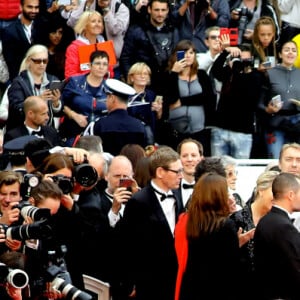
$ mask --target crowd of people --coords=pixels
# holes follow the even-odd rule
[[[298,82],[300,71],[297,64],[300,35],[300,4],[295,0],[182,0],[178,1],[158,0],[73,0],[68,3],[58,0],[0,0],[0,125],[1,129],[0,184],[0,299],[9,300],[92,299],[85,289],[82,275],[86,274],[109,283],[112,300],[183,300],[200,299],[204,294],[207,299],[299,299],[300,217],[294,213],[300,210],[300,90]],[[252,196],[244,200],[236,189],[237,173],[237,159],[268,158],[279,159],[276,167],[266,169],[258,178]],[[14,280],[13,269],[25,280],[22,284]],[[251,286],[244,293],[244,282]]]
[[[58,131],[62,145],[71,146],[79,135],[93,132],[94,124],[112,112],[106,107],[106,95],[104,89],[106,79],[117,79],[135,88],[136,94],[130,96],[127,106],[127,114],[141,121],[145,129],[145,139],[137,141],[141,146],[158,144],[164,144],[176,149],[181,140],[188,137],[196,139],[204,145],[205,155],[230,155],[236,158],[278,158],[280,148],[284,143],[298,142],[299,122],[298,101],[300,94],[296,82],[299,71],[295,66],[298,55],[297,36],[300,26],[297,16],[300,12],[299,3],[292,1],[249,0],[227,1],[167,1],[139,0],[134,2],[115,0],[74,0],[68,5],[59,1],[25,0],[10,1],[2,0],[0,6],[4,8],[0,14],[1,52],[0,58],[1,78],[1,126],[9,130],[23,123],[25,117],[23,103],[26,97],[36,95],[47,101],[49,117],[48,123]],[[112,132],[120,133],[121,129],[109,123]],[[105,140],[103,140],[104,151],[109,150]],[[52,83],[57,81],[64,82],[59,86]],[[96,50],[105,52],[92,54]]]

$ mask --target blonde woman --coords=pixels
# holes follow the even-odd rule
[[[151,69],[146,63],[142,62],[138,62],[131,66],[128,73],[127,82],[130,85],[135,89],[136,93],[134,96],[129,99],[128,107],[128,111],[130,115],[139,119],[146,124],[148,140],[147,143],[149,145],[154,144],[155,140],[154,136],[156,129],[156,121],[160,119],[162,115],[162,97],[156,95],[153,91],[149,89],[151,73]]]
[[[79,47],[86,45],[94,44],[105,41],[102,35],[104,29],[103,18],[99,12],[95,11],[86,11],[82,13],[75,26],[74,30],[77,36],[76,40],[72,41],[72,42],[68,47],[66,51],[65,72],[65,77],[69,78],[70,76],[84,74],[89,72],[89,69],[86,69],[80,66],[79,52]]]
[[[9,111],[9,117],[6,124],[6,130],[18,127],[18,126],[23,124],[25,118],[23,110],[23,104],[25,99],[30,96],[39,96],[46,101],[47,101],[49,110],[49,120],[47,124],[56,127],[55,121],[55,117],[59,117],[62,110],[62,104],[60,100],[61,94],[59,89],[50,90],[50,83],[59,79],[55,76],[51,75],[46,72],[46,69],[48,61],[48,51],[47,47],[38,44],[29,48],[21,64],[19,75],[12,81],[11,85],[8,89]]]

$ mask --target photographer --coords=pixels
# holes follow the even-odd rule
[[[280,13],[275,1],[272,1],[272,5],[269,0],[229,0],[229,4],[231,13],[230,26],[231,28],[235,27],[239,28],[239,44],[244,43],[251,43],[253,35],[254,26],[256,22],[260,17],[264,16],[268,16],[272,18],[276,26],[276,39],[278,39],[280,35]]]
[[[48,264],[48,251],[54,251],[59,247],[55,235],[55,224],[52,220],[50,215],[56,214],[59,208],[62,195],[61,191],[55,183],[46,180],[39,183],[37,187],[32,188],[30,197],[26,208],[28,207],[27,215],[23,216],[24,223],[15,231],[13,226],[7,230],[7,235],[11,235],[19,239],[23,242],[23,251],[26,257],[25,264],[25,269],[29,276],[30,280],[29,279],[31,299],[47,299],[48,293],[53,292],[47,289],[46,271]],[[49,215],[47,219],[39,220],[35,220],[36,210],[35,212],[35,207],[40,208],[48,208],[49,212]],[[23,211],[21,204],[20,211]],[[40,239],[36,237],[40,235]],[[24,231],[27,233],[23,235]],[[21,236],[14,236],[19,234]]]
[[[73,284],[77,287],[83,289],[82,268],[82,259],[83,257],[81,251],[77,251],[82,247],[82,242],[81,238],[83,229],[82,226],[82,221],[79,214],[80,210],[76,202],[80,194],[84,189],[88,195],[88,202],[90,202],[94,188],[102,173],[101,166],[105,163],[98,156],[94,163],[92,158],[91,163],[95,168],[85,161],[84,163],[76,164],[69,156],[59,153],[54,153],[47,156],[39,167],[35,171],[43,174],[43,178],[56,182],[63,191],[63,195],[61,199],[61,205],[58,213],[54,216],[56,226],[60,229],[57,233],[58,239],[67,246],[66,260],[72,279]],[[89,159],[94,156],[95,155],[88,155]],[[76,149],[77,151],[83,149]]]
[[[255,132],[255,120],[258,101],[264,76],[262,72],[260,72],[253,68],[252,56],[249,45],[241,45],[239,48],[235,47],[228,47],[221,53],[212,66],[211,71],[214,77],[218,80],[222,82],[222,87],[219,101],[216,109],[213,127],[211,133],[211,156],[229,155],[238,159],[246,159],[250,158],[252,146],[253,136]]]
[[[13,223],[18,221],[20,213],[18,208],[15,208],[15,205],[18,205],[21,200],[20,190],[22,179],[21,175],[19,173],[12,171],[1,171],[0,174],[0,224],[4,224],[9,226]],[[21,246],[21,242],[17,240],[13,240],[6,237],[5,243],[6,247],[0,247],[1,254],[6,251],[13,250],[18,250]],[[2,235],[4,232],[4,228],[0,228]]]
[[[26,286],[25,291],[28,286],[28,275],[24,271],[24,255],[18,252],[12,251],[14,252],[8,252],[0,256],[0,300],[23,300],[22,294],[22,290],[25,289],[18,284],[22,284]],[[5,238],[5,234],[0,234],[0,244]]]

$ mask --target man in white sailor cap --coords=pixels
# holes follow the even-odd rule
[[[135,95],[135,90],[130,86],[116,79],[107,79],[105,83],[105,92],[107,96],[106,106],[107,104],[108,115],[96,121],[94,128],[94,135],[100,136],[103,142],[103,148],[105,152],[109,152],[113,155],[118,155],[122,147],[127,144],[138,144],[145,148],[146,144],[146,133],[144,124],[139,120],[128,115],[127,109],[128,97]]]

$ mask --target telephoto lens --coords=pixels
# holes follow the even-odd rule
[[[67,282],[63,279],[58,277],[56,277],[51,283],[52,288],[58,291],[60,291],[64,298],[68,299],[77,300],[90,300],[94,298],[89,294],[77,288],[71,284]]]
[[[75,166],[74,175],[76,182],[80,184],[81,186],[86,187],[90,187],[97,183],[98,179],[98,174],[94,167],[86,163],[82,164]]]
[[[31,218],[34,222],[37,221],[41,220],[48,219],[51,217],[51,213],[50,209],[46,208],[38,208],[34,206],[30,205],[24,205],[20,210],[20,212],[23,218],[25,219],[27,216]]]
[[[7,231],[6,232],[6,236],[11,239],[20,240],[18,241],[23,241],[31,239],[41,239],[50,238],[52,235],[52,229],[47,219],[43,220],[33,222],[35,223],[8,227]]]
[[[22,289],[28,285],[29,280],[28,276],[26,272],[20,269],[11,269],[7,267],[4,263],[0,263],[0,283],[2,283],[7,282],[13,286],[13,287]]]

